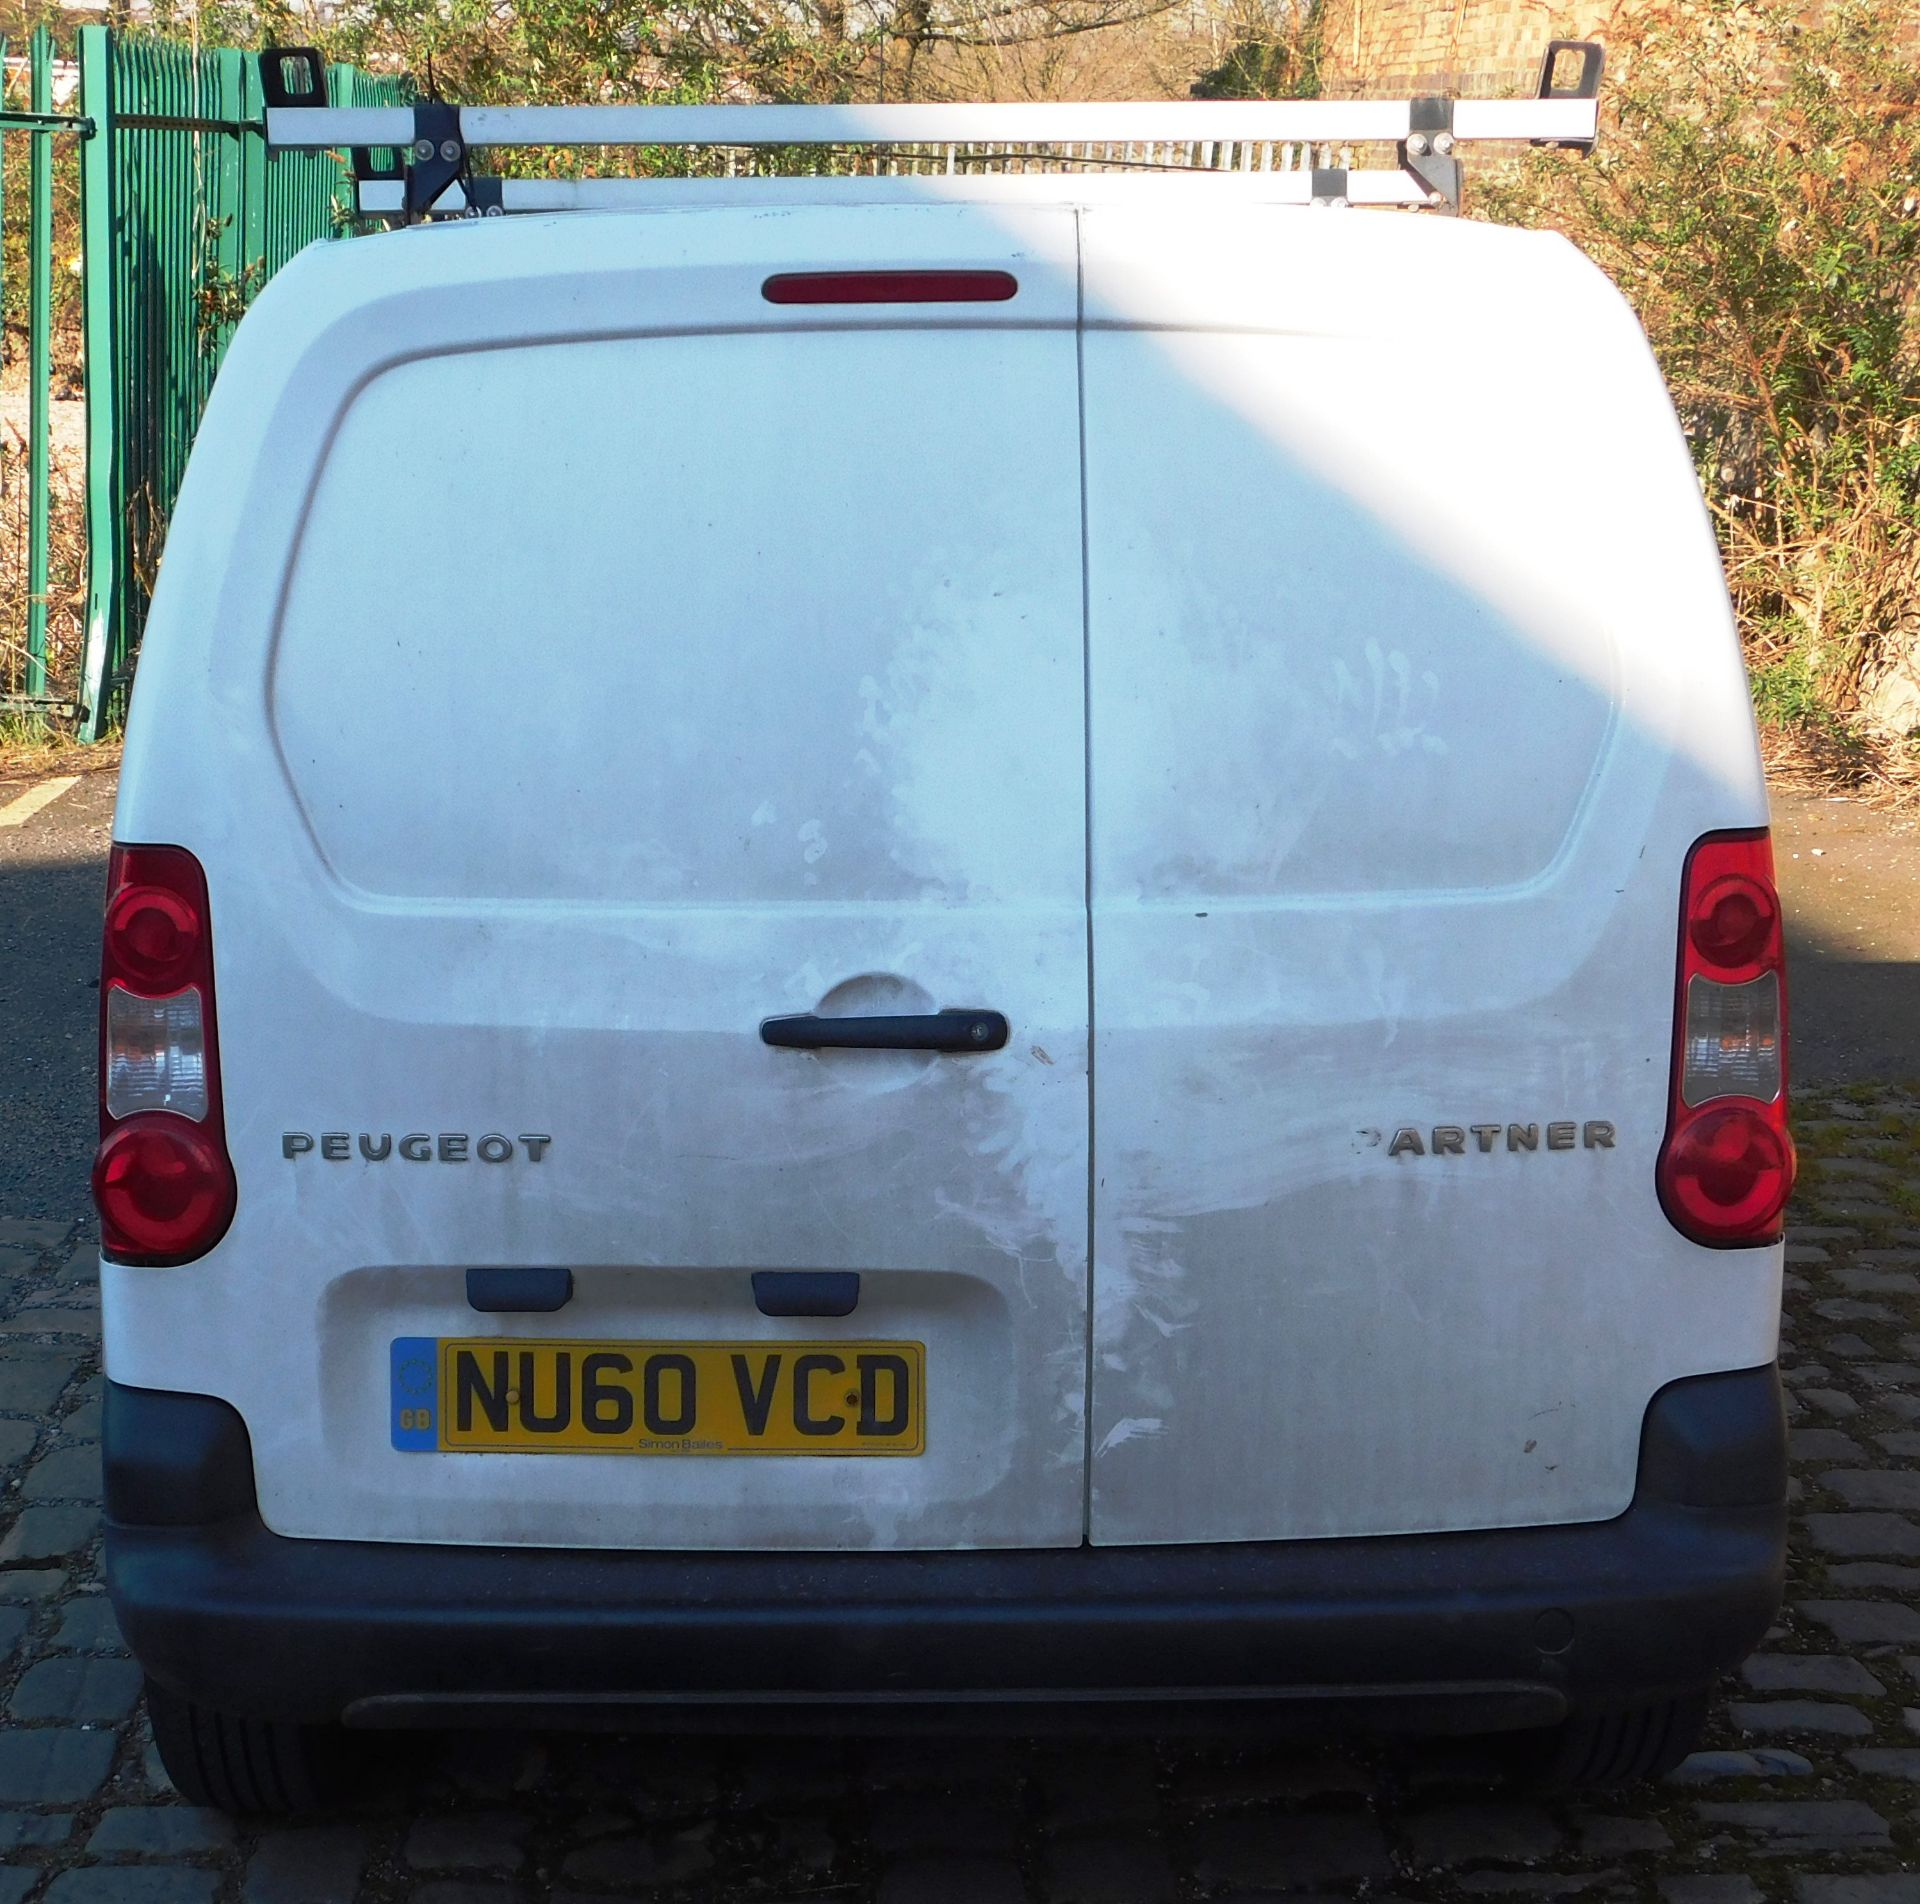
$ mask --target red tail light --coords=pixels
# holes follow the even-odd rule
[[[1683,881],[1679,983],[1669,1125],[1656,1170],[1659,1195],[1669,1219],[1692,1240],[1714,1247],[1747,1247],[1778,1239],[1797,1163],[1788,1127],[1785,972],[1781,919],[1769,834],[1760,830],[1708,834],[1690,852]]]
[[[204,1254],[218,1242],[231,1221],[237,1192],[221,1119],[209,910],[203,869],[190,853],[175,846],[114,846],[110,863],[101,977],[100,1144],[93,1171],[93,1194],[101,1215],[103,1252],[117,1261],[146,1265],[178,1264]]]
[[[879,270],[777,274],[763,281],[763,297],[770,303],[786,305],[822,305],[1008,301],[1017,293],[1017,281],[1011,274],[998,270]]]

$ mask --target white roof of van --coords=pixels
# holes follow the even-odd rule
[[[1107,194],[1104,182],[1054,175],[1020,179],[824,181],[813,191],[768,193],[766,181],[722,181],[705,196],[665,195],[648,210],[463,219],[310,247],[269,283],[243,325],[222,383],[247,383],[256,367],[273,383],[326,332],[346,323],[326,353],[358,353],[371,370],[391,341],[355,320],[410,294],[456,293],[434,319],[439,349],[486,348],[552,333],[542,311],[606,299],[615,314],[639,293],[632,274],[683,276],[671,302],[692,328],[763,328],[772,308],[761,299],[765,278],[783,272],[986,268],[1013,272],[1022,289],[1014,303],[988,306],[891,305],[791,311],[783,321],[911,328],[962,322],[1123,324],[1401,338],[1421,350],[1445,334],[1543,332],[1558,338],[1570,367],[1594,349],[1647,349],[1613,284],[1561,235],[1459,219],[1275,206],[1205,188]],[[1004,186],[1041,188],[1016,201]]]
[[[1311,303],[1327,318],[1338,307],[1364,331],[1474,321],[1548,298],[1562,322],[1598,299],[1612,313],[1620,301],[1609,280],[1560,234],[1459,218],[1340,211],[1268,202],[1236,180],[1117,180],[1056,174],[1012,177],[658,181],[642,207],[443,221],[308,250],[294,281],[310,296],[324,279],[371,294],[398,281],[504,277],[549,271],[694,268],[729,261],[772,269],[863,269],[996,263],[1049,250],[1034,237],[1039,223],[1078,212],[1087,232],[1137,224],[1182,234],[1183,253],[1205,232],[1231,278],[1266,301],[1266,323]],[[1221,273],[1210,271],[1202,294],[1216,301],[1217,322],[1234,322],[1219,305]],[[1181,283],[1170,277],[1156,285],[1161,296],[1178,296]],[[1098,273],[1087,282],[1090,317]]]

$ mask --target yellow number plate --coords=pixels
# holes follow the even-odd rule
[[[392,1343],[392,1442],[402,1451],[591,1452],[666,1455],[920,1455],[925,1447],[923,1344],[915,1342],[707,1342],[505,1341],[496,1339],[399,1338]]]

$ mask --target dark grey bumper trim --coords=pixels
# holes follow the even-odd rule
[[[1336,1686],[1345,1703],[1408,1701],[1442,1681],[1500,1705],[1505,1692],[1586,1706],[1699,1688],[1760,1639],[1779,1604],[1785,1540],[1784,1434],[1776,1373],[1770,1368],[1690,1379],[1662,1391],[1648,1410],[1640,1486],[1630,1510],[1611,1522],[1462,1534],[1148,1548],[886,1553],[587,1552],[288,1540],[268,1531],[250,1504],[209,1525],[184,1522],[183,1503],[234,1501],[235,1414],[219,1402],[110,1387],[107,1418],[108,1586],[133,1652],[161,1683],[212,1706],[278,1718],[333,1719],[373,1702],[409,1701],[422,1716],[496,1708],[552,1716],[608,1701],[747,1709],[814,1699],[913,1703],[1152,1698],[1154,1686],[1239,1702],[1256,1686],[1284,1703]]]

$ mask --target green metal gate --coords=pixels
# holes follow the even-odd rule
[[[30,110],[0,115],[0,125],[37,141],[30,241],[33,519],[29,541],[32,623],[18,697],[65,699],[78,706],[80,734],[92,740],[124,703],[162,542],[193,437],[234,326],[261,283],[306,244],[351,231],[344,166],[332,153],[270,153],[264,139],[264,97],[257,55],[229,48],[201,49],[92,26],[79,29],[77,111],[50,113],[53,49],[43,30],[33,41]],[[46,408],[53,236],[50,212],[43,216],[40,152],[62,135],[79,139],[86,449],[87,590],[78,675],[65,696],[49,696],[46,662]],[[329,70],[329,96],[338,104],[389,105],[411,97],[406,84],[337,65]]]
[[[25,608],[17,652],[9,654],[9,676],[20,684],[10,700],[31,707],[47,706],[59,698],[48,693],[49,405],[51,383],[53,200],[53,140],[78,128],[75,116],[54,114],[52,100],[54,55],[50,37],[43,27],[29,41],[25,106],[9,112],[0,94],[0,131],[24,134],[30,143],[27,253],[29,264],[28,327],[29,346],[28,391],[29,396]],[[0,71],[4,70],[6,42],[0,39]],[[7,645],[14,647],[10,622]]]

